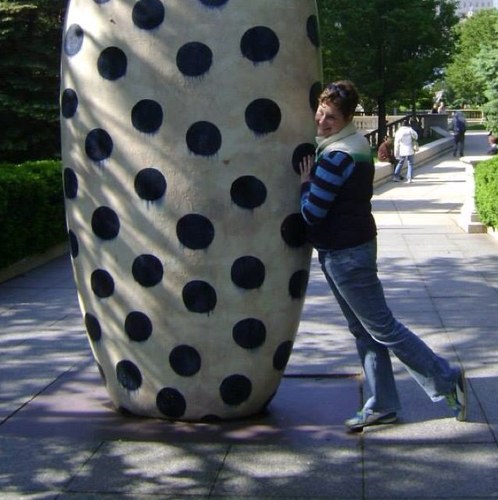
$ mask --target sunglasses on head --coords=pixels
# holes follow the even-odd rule
[[[326,88],[327,90],[337,94],[342,98],[346,98],[348,97],[348,93],[345,89],[338,85],[334,83],[330,83]]]

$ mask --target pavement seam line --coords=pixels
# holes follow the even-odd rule
[[[59,381],[63,377],[68,373],[74,369],[80,363],[75,363],[66,370],[60,374],[47,385],[40,390],[36,393],[29,399],[23,403],[11,413],[0,422],[0,427],[7,422],[18,413],[33,401],[40,395],[44,393],[48,389]]]
[[[55,496],[54,500],[56,500],[66,493],[71,493],[70,486],[75,480],[79,474],[93,458],[100,450],[104,445],[107,442],[103,440],[104,441],[100,441],[90,454],[88,458],[81,464],[68,480],[66,484],[62,487],[59,493]]]
[[[493,426],[489,419],[487,415],[484,407],[477,396],[475,399],[482,415],[491,434],[496,445],[498,445],[498,436],[495,434]],[[467,377],[466,376],[467,393],[470,387],[475,396],[475,391],[472,384],[471,380]],[[469,398],[467,394],[467,401],[469,401]]]
[[[211,498],[217,485],[219,477],[224,467],[229,454],[232,448],[232,446],[230,443],[227,447],[226,451],[216,473],[213,483],[208,494],[208,498]]]

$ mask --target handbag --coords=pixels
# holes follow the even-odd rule
[[[419,144],[417,140],[413,139],[412,142],[413,151],[415,152],[415,153],[419,151]]]

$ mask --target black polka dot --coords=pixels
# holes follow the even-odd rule
[[[116,238],[119,233],[120,227],[120,221],[115,211],[108,207],[103,206],[96,209],[93,213],[91,223],[94,234],[104,240],[108,240]]]
[[[186,401],[182,394],[176,389],[167,387],[160,390],[156,398],[156,405],[160,412],[167,417],[175,419],[183,416],[186,409]]]
[[[294,273],[291,278],[289,282],[289,292],[290,296],[294,299],[302,299],[305,295],[308,281],[309,277],[309,272],[305,270],[301,270]]]
[[[321,82],[314,82],[310,89],[309,94],[309,101],[310,107],[313,112],[313,113],[317,110],[318,104],[318,100],[321,93],[323,87]]]
[[[223,421],[223,419],[217,415],[213,414],[209,414],[205,415],[200,418],[200,422],[205,423],[219,423]]]
[[[315,155],[315,149],[316,149],[314,145],[310,143],[303,143],[296,147],[293,153],[292,160],[292,164],[294,171],[298,174],[300,174],[300,169],[299,165],[306,156]]]
[[[68,119],[74,116],[77,110],[78,106],[78,97],[76,93],[73,89],[65,89],[62,94],[61,101],[61,113],[64,118]]]
[[[164,196],[166,192],[167,186],[166,180],[161,172],[154,168],[145,168],[140,171],[135,178],[134,187],[138,196],[143,199],[149,201],[154,201],[158,200]]]
[[[129,409],[123,406],[118,406],[116,410],[117,410],[118,413],[126,417],[132,417],[135,415]]]
[[[104,130],[99,128],[91,131],[88,134],[85,141],[85,152],[90,159],[96,162],[100,162],[110,157],[113,149],[113,142],[111,136]]]
[[[163,120],[163,112],[160,104],[153,100],[145,99],[138,102],[132,109],[131,118],[133,126],[138,130],[144,133],[152,134],[158,131],[162,124]]]
[[[308,37],[313,45],[318,48],[320,46],[319,31],[318,19],[315,15],[311,15],[307,20],[307,26],[306,24],[307,33]]]
[[[253,176],[243,176],[239,178],[232,184],[230,193],[233,202],[242,208],[249,209],[254,209],[260,206],[265,202],[267,195],[267,190],[263,182]]]
[[[231,279],[238,287],[246,289],[252,289],[259,288],[263,283],[265,279],[265,266],[258,258],[251,256],[245,256],[237,259],[233,264],[231,270]]]
[[[258,63],[271,60],[275,57],[279,50],[280,44],[277,35],[269,28],[262,26],[258,26],[250,29],[243,35],[240,46],[243,56],[255,63]]]
[[[89,336],[92,341],[96,342],[100,340],[102,335],[102,332],[100,324],[97,318],[93,315],[89,313],[86,313],[84,319],[86,329]]]
[[[179,241],[186,247],[194,250],[205,249],[211,244],[214,238],[215,234],[214,226],[209,219],[199,214],[188,214],[180,219],[177,224],[176,230]]]
[[[132,266],[132,273],[135,280],[141,285],[145,287],[151,287],[157,285],[162,280],[164,272],[163,266],[160,260],[155,256],[147,254],[143,254],[135,259]]]
[[[255,133],[258,135],[264,135],[276,131],[279,127],[281,120],[281,113],[280,109],[276,103],[269,99],[261,98],[250,103],[245,112],[245,118],[247,126]]]
[[[211,49],[203,43],[197,42],[189,42],[180,48],[177,54],[176,61],[179,71],[186,76],[191,77],[198,77],[209,71],[213,61],[213,55]]]
[[[187,283],[185,286],[182,293],[183,301],[189,311],[197,313],[209,313],[215,308],[217,300],[217,296],[213,287],[207,282],[197,280]]]
[[[117,47],[108,47],[100,53],[97,63],[98,73],[105,79],[113,81],[122,77],[126,74],[127,66],[127,58],[125,53]]]
[[[245,401],[250,397],[252,390],[252,383],[246,376],[235,374],[237,375],[232,375],[224,379],[220,386],[220,394],[223,401],[227,404],[233,406],[239,405]]]
[[[78,240],[75,233],[71,230],[69,230],[68,233],[69,242],[70,246],[70,253],[72,258],[76,258],[78,256],[79,252],[79,245]]]
[[[115,285],[114,280],[109,272],[99,269],[92,272],[91,277],[91,287],[93,292],[100,298],[107,298],[111,296],[114,292]]]
[[[161,0],[139,0],[133,8],[132,15],[133,23],[139,28],[149,30],[156,28],[164,21],[165,15],[165,10]]]
[[[233,328],[232,335],[235,342],[240,346],[247,349],[253,349],[261,346],[266,341],[266,328],[263,322],[254,318],[248,318],[238,322]]]
[[[195,154],[201,156],[207,156],[207,157],[215,155],[221,147],[222,139],[220,131],[214,124],[204,121],[197,122],[192,125],[187,132],[186,139],[187,145],[190,151]]]
[[[273,359],[273,366],[276,370],[280,371],[284,370],[287,364],[291,354],[293,345],[293,341],[285,341],[279,345],[274,354]]]
[[[73,56],[77,54],[81,49],[84,39],[84,32],[82,28],[77,24],[72,24],[68,29],[65,35],[64,40],[64,51],[67,56]]]
[[[224,6],[229,0],[200,0],[201,4],[202,4],[208,7],[213,8]]]
[[[137,311],[133,311],[128,314],[126,318],[124,327],[126,335],[133,341],[141,342],[148,340],[151,335],[153,330],[153,326],[151,321],[147,315],[141,312]]]
[[[132,361],[124,360],[117,363],[116,368],[116,372],[117,378],[120,384],[126,389],[132,391],[139,389],[142,384],[142,376],[140,370]]]
[[[187,377],[195,375],[201,369],[201,357],[196,349],[187,345],[181,345],[174,348],[171,352],[169,357],[169,361],[172,368],[176,373],[182,376]]]
[[[63,172],[63,181],[64,191],[66,198],[71,199],[76,198],[78,190],[78,180],[76,175],[73,169],[69,168],[65,168]]]
[[[301,214],[299,213],[295,213],[286,217],[284,221],[281,226],[281,235],[286,244],[290,246],[295,248],[300,247],[306,244],[306,224]]]

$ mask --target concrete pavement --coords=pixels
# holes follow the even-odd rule
[[[455,422],[444,403],[432,404],[395,358],[394,363],[403,406],[398,425],[371,427],[362,434],[346,435],[342,422],[362,406],[363,384],[354,344],[314,259],[306,303],[295,347],[279,390],[266,415],[243,421],[213,425],[177,423],[120,415],[113,410],[90,355],[67,255],[0,285],[0,498],[67,499],[133,498],[358,499],[498,498],[498,242],[486,234],[467,234],[456,224],[465,194],[465,165],[448,154],[417,170],[414,184],[389,183],[377,188],[373,203],[379,230],[379,268],[389,302],[396,316],[441,354],[465,367],[469,383],[469,422]],[[467,155],[479,155],[487,149],[486,134],[467,133]]]

